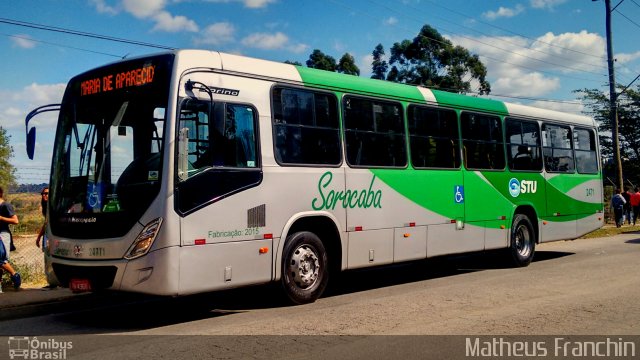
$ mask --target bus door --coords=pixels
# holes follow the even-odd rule
[[[176,205],[181,215],[181,235],[180,286],[183,293],[218,289],[268,281],[271,279],[271,253],[263,249],[272,249],[272,239],[266,239],[261,233],[265,228],[266,207],[258,188],[263,176],[257,145],[257,110],[251,105],[204,100],[189,97],[182,100],[179,121],[178,182],[176,186]],[[201,87],[205,93],[208,88]]]
[[[474,251],[506,246],[507,236],[504,226],[512,207],[510,202],[504,195],[507,177],[501,119],[497,116],[467,112],[462,112],[460,118],[464,171],[464,201],[465,209],[464,236],[468,241],[465,251]]]
[[[465,227],[465,208],[468,194],[463,171],[458,118],[456,111],[444,108],[410,105],[408,109],[408,126],[411,155],[410,163],[414,170],[404,175],[410,195],[406,196],[422,207],[423,215],[418,218],[418,224],[427,224],[427,257],[482,249],[482,239],[474,238]]]
[[[572,143],[571,128],[568,126],[544,123],[542,127],[542,141],[545,172],[547,213],[544,219],[544,224],[541,228],[541,241],[546,241],[575,238],[577,231],[576,219],[577,205],[568,195],[575,184],[575,166]]]

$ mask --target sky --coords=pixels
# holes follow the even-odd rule
[[[60,102],[67,82],[74,75],[122,58],[154,53],[163,50],[141,45],[110,41],[35,28],[45,26],[175,48],[208,49],[282,62],[288,60],[304,63],[315,48],[337,59],[347,52],[353,55],[363,77],[371,75],[371,53],[377,44],[382,44],[387,54],[393,43],[414,38],[425,24],[430,25],[455,44],[460,45],[478,55],[487,68],[492,91],[490,98],[581,114],[585,109],[573,91],[586,88],[608,92],[604,0],[317,0],[32,0],[6,1],[0,3],[0,126],[7,130],[14,153],[11,163],[16,167],[19,183],[48,183],[56,116],[52,113],[41,115],[32,121],[37,127],[38,137],[34,160],[26,157],[24,117],[35,107]],[[640,73],[640,43],[636,40],[640,29],[640,0],[612,0],[612,30],[617,83],[628,86]],[[9,24],[16,21],[30,23],[30,27]]]

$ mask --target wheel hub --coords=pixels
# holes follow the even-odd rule
[[[516,232],[515,241],[515,247],[517,251],[520,255],[524,257],[528,256],[531,250],[531,240],[529,232],[526,226],[519,226]]]
[[[313,285],[318,278],[320,268],[320,264],[318,256],[313,250],[313,249],[307,246],[302,246],[295,250],[291,258],[289,269],[295,283],[302,288],[307,288]]]

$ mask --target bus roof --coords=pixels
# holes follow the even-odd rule
[[[481,111],[503,116],[515,116],[564,122],[595,128],[596,124],[592,118],[586,116],[502,101],[482,97],[470,96],[416,86],[344,74],[288,64],[213,51],[199,50],[177,50],[176,54],[182,68],[197,67],[219,68],[223,71],[265,78],[278,82],[287,82],[339,92],[352,93],[373,96],[381,96],[385,98],[420,103],[425,103],[464,110]]]

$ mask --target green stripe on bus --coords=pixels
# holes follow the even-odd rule
[[[401,98],[407,100],[420,103],[425,103],[424,97],[416,87],[386,81],[363,78],[358,76],[347,76],[338,73],[298,66],[296,67],[305,85],[336,91],[347,92],[354,92],[366,95],[373,95],[385,97]]]
[[[506,106],[503,102],[494,100],[469,96],[453,93],[435,90],[432,91],[439,105],[450,106],[458,108],[479,110],[505,116],[509,114]]]
[[[570,174],[564,175],[560,174],[549,179],[548,183],[558,189],[562,192],[567,192],[576,187],[586,182],[594,180],[600,180],[599,175],[583,174]]]
[[[371,171],[382,181],[401,195],[418,205],[441,216],[451,219],[457,218],[461,211],[460,207],[464,205],[464,218],[475,220],[494,220],[503,215],[512,216],[507,211],[521,205],[530,205],[535,209],[539,218],[556,222],[562,222],[585,218],[594,214],[601,209],[601,204],[584,202],[573,198],[549,184],[545,184],[545,180],[541,173],[526,173],[526,179],[538,181],[539,195],[521,195],[515,199],[509,194],[508,185],[509,179],[523,175],[506,172],[489,172],[477,173],[473,171],[464,171],[464,185],[466,189],[473,188],[482,195],[482,204],[469,204],[465,201],[466,205],[454,203],[452,186],[460,179],[460,174],[455,171],[444,171],[434,170],[430,171],[409,169],[404,170],[386,169],[372,169]],[[487,227],[498,228],[501,224],[494,222],[487,222]],[[547,206],[547,200],[553,209],[549,214],[545,213]],[[562,217],[556,217],[553,213],[572,216]],[[597,175],[593,175],[589,180],[597,179]],[[543,190],[546,186],[546,198]],[[467,198],[472,194],[466,193]]]

